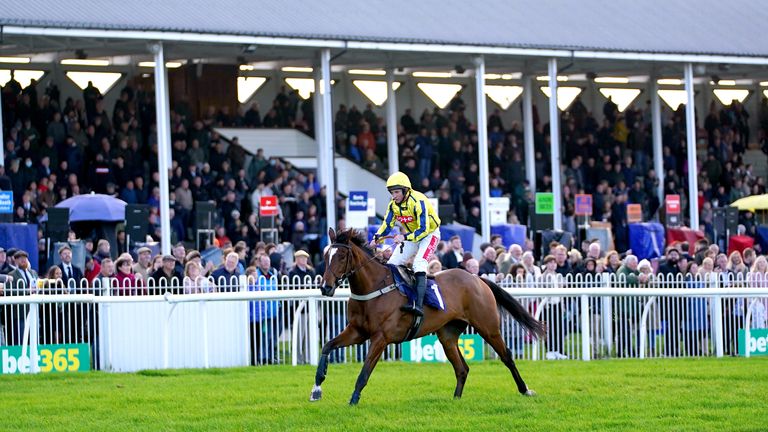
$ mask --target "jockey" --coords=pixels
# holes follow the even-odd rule
[[[403,172],[396,172],[388,178],[386,185],[392,197],[388,207],[385,219],[372,240],[373,245],[382,237],[387,235],[394,226],[395,222],[399,222],[406,231],[405,235],[398,234],[394,238],[395,244],[404,243],[402,247],[396,247],[387,263],[398,265],[403,265],[413,256],[413,270],[416,276],[417,290],[417,299],[414,305],[403,306],[401,310],[417,315],[423,315],[423,303],[426,290],[426,273],[428,264],[427,259],[435,250],[440,240],[440,220],[436,212],[425,195],[411,188],[411,182]]]

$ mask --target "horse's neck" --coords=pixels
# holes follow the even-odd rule
[[[388,268],[377,260],[372,258],[366,253],[359,250],[357,255],[358,259],[356,266],[360,266],[356,273],[349,278],[350,285],[350,289],[354,294],[365,295],[383,287],[382,282],[386,279]]]

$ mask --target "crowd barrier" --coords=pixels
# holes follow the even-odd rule
[[[331,299],[320,295],[320,278],[293,278],[253,279],[242,276],[228,281],[173,281],[165,285],[149,280],[145,289],[118,285],[114,279],[98,279],[89,284],[37,283],[34,289],[6,286],[0,300],[0,347],[3,373],[28,373],[95,369],[114,372],[127,372],[147,369],[227,367],[272,364],[316,364],[321,346],[340,332],[346,326],[349,289],[344,284]],[[547,336],[540,340],[531,337],[503,310],[501,333],[516,359],[570,359],[696,357],[765,353],[765,344],[753,343],[752,350],[744,348],[752,342],[752,329],[766,329],[766,307],[768,303],[768,279],[762,275],[713,275],[690,278],[657,276],[637,285],[613,274],[591,276],[502,279],[497,282],[522,303],[533,316],[547,323]],[[331,355],[331,362],[360,362],[368,352],[366,344],[338,350]],[[402,360],[403,345],[394,344],[384,354],[384,360]],[[484,345],[485,359],[496,355]],[[466,333],[475,334],[471,326]]]

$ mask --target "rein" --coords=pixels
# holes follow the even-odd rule
[[[392,284],[365,295],[359,295],[350,293],[350,298],[359,301],[368,301],[381,296],[397,289],[396,285],[393,280]],[[337,282],[344,279],[347,279],[366,266],[375,259],[379,258],[379,253],[377,252],[365,260],[351,271],[345,272],[339,276],[331,269],[330,270],[332,275],[336,278]],[[352,249],[348,244],[334,243],[333,242],[332,247],[338,247],[347,249],[349,252],[346,257],[345,269],[350,267],[349,259],[350,261],[352,254]]]

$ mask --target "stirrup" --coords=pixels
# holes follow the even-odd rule
[[[407,313],[410,313],[417,316],[423,316],[424,314],[422,309],[417,307],[415,304],[409,304],[401,307],[400,310]]]

